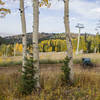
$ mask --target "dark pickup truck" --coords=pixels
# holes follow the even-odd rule
[[[83,67],[87,67],[90,66],[88,67],[93,67],[93,63],[92,63],[90,58],[82,58],[82,63]]]

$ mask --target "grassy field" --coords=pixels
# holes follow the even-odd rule
[[[46,53],[40,53],[39,57],[40,55],[40,63],[43,64],[51,64],[58,63],[62,63],[62,61],[66,56],[66,52],[50,52]],[[22,57],[21,56],[18,56],[14,57],[0,57],[0,66],[6,66],[11,65],[9,66],[17,65],[21,65]],[[89,53],[91,54],[81,54],[76,56],[75,54],[74,57],[74,64],[80,64],[81,63],[81,59],[84,57],[89,58],[91,58],[92,62],[98,65],[100,64],[100,60],[99,62],[100,58],[100,54],[99,53],[97,54],[93,54]]]
[[[40,59],[42,63],[41,65],[40,63],[40,77],[41,89],[42,90],[33,92],[32,94],[27,96],[23,96],[19,93],[18,89],[19,85],[20,75],[21,75],[19,70],[21,70],[21,66],[19,66],[21,62],[20,61],[22,60],[21,57],[0,57],[0,63],[3,64],[5,63],[6,64],[6,68],[2,66],[0,69],[0,100],[100,100],[100,68],[99,66],[91,69],[84,69],[79,65],[81,64],[74,64],[74,72],[75,74],[74,79],[74,84],[70,86],[65,84],[62,78],[61,66],[64,64],[53,64],[55,63],[51,61],[60,61],[64,59],[66,55],[67,54],[63,52],[59,53],[54,53],[54,52],[52,53],[40,53]],[[82,57],[88,57],[92,59],[92,61],[98,64],[100,64],[99,59],[100,61],[100,54],[81,54],[83,55],[74,56],[74,63],[80,63]],[[11,65],[11,67],[8,67],[9,62]],[[14,67],[12,67],[16,65],[18,66]],[[43,64],[44,62],[47,64]],[[49,64],[46,63],[51,63]]]
[[[0,74],[0,100],[100,100],[100,84],[99,86],[100,80],[100,73],[97,73],[91,70],[92,71],[85,70],[81,70],[79,69],[75,70],[75,80],[73,85],[72,86],[66,85],[65,84],[62,79],[62,73],[59,66],[58,68],[57,65],[54,67],[50,67],[50,64],[49,67],[45,67],[41,69],[41,77],[40,81],[41,85],[41,91],[36,91],[34,92],[30,95],[26,96],[22,96],[18,91],[20,76],[20,72],[15,72],[12,74],[7,75],[5,74]]]

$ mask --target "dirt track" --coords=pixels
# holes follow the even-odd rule
[[[12,66],[10,67],[0,67],[0,75],[5,74],[9,74],[16,73],[20,72],[21,68],[21,66]],[[61,69],[62,64],[40,64],[40,71],[52,71],[56,70],[56,71]],[[74,65],[74,70],[75,72],[81,70],[85,70],[78,64],[76,65]],[[99,72],[98,73],[100,72],[100,67],[98,66],[96,67],[95,67],[91,69],[84,69],[87,70],[95,72]]]
[[[0,67],[0,74],[10,74],[20,72],[21,68],[21,66],[12,66],[10,67]],[[54,71],[52,70],[61,69],[59,68],[63,65],[61,64],[40,64],[40,69],[46,71],[44,70],[49,70]]]

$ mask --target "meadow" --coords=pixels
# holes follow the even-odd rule
[[[62,63],[62,62],[66,56],[66,52],[43,52],[45,53],[41,52],[40,53],[39,55],[40,59],[40,64],[51,64]],[[83,54],[75,55],[73,56],[74,60],[73,59],[75,65],[76,64],[80,64],[82,60],[82,58],[91,58],[92,62],[98,65],[100,64],[99,59],[100,61],[100,54],[98,53],[90,53],[88,54]],[[22,57],[23,56],[14,56],[16,57],[13,56],[11,57],[0,57],[0,66],[2,67],[5,66],[3,67],[7,66],[20,65],[21,65]]]
[[[33,91],[32,94],[31,94],[27,96],[22,96],[18,90],[20,77],[21,73],[20,74],[21,65],[19,64],[16,65],[16,63],[21,61],[21,57],[17,56],[18,57],[0,57],[0,63],[3,65],[2,63],[7,63],[6,66],[6,67],[1,66],[0,69],[0,100],[100,100],[100,65],[99,59],[100,61],[100,54],[81,54],[77,56],[74,55],[74,68],[75,78],[73,85],[69,85],[64,83],[62,75],[64,75],[63,74],[61,70],[61,66],[64,64],[57,61],[61,61],[65,58],[66,54],[65,52],[58,52],[60,53],[52,52],[49,53],[40,53],[40,62],[41,60],[42,64],[40,64],[40,77],[41,89],[36,91]],[[84,57],[88,57],[92,59],[92,62],[99,64],[95,68],[89,69],[85,69],[80,65],[81,61],[81,57],[82,59]],[[11,66],[7,67],[8,61],[9,63],[14,62]],[[56,61],[56,63],[51,62],[53,61]],[[42,61],[44,61],[45,64],[44,65]]]
[[[15,72],[12,74],[4,74],[0,75],[0,100],[100,100],[100,84],[99,86],[100,80],[100,73],[86,70],[82,70],[78,69],[77,72],[75,69],[75,80],[73,85],[72,86],[68,85],[66,85],[63,81],[62,77],[62,73],[59,67],[50,67],[46,68],[41,68],[41,77],[40,81],[41,85],[41,90],[38,91],[38,90],[34,92],[30,95],[26,96],[22,96],[18,91],[18,86],[20,78],[20,72]]]

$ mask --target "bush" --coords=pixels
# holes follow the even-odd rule
[[[65,60],[64,61],[64,65],[63,65],[61,70],[63,71],[63,80],[67,83],[71,82],[70,81],[70,72],[69,63],[70,59],[66,56]]]
[[[36,70],[33,64],[34,62],[32,57],[28,58],[30,59],[26,59],[26,63],[24,67],[24,71],[22,71],[22,76],[21,77],[19,90],[22,94],[27,95],[27,94],[31,94],[31,93],[35,88],[35,84],[36,86],[37,79],[34,78],[36,71]]]

